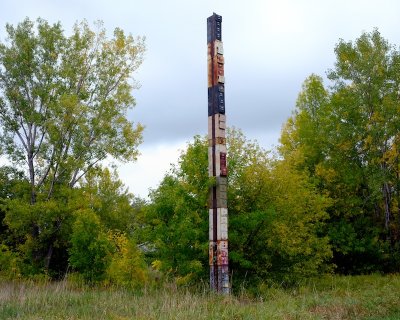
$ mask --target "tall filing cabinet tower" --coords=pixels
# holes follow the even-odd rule
[[[228,220],[227,197],[227,155],[225,131],[226,127],[225,104],[225,91],[224,62],[222,36],[222,17],[215,13],[207,19],[208,65],[208,139],[209,143],[208,152],[209,176],[215,178],[215,185],[210,188],[209,203],[209,253],[210,275],[210,283],[211,289],[217,292],[229,294],[230,290],[229,279],[228,252]]]

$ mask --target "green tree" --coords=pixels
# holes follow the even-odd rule
[[[307,180],[307,176],[296,171],[290,163],[272,158],[256,142],[247,140],[240,131],[229,131],[228,141],[229,153],[228,199],[229,215],[230,259],[232,268],[236,271],[237,280],[242,281],[245,275],[249,281],[264,282],[274,281],[289,285],[306,277],[314,276],[321,272],[329,271],[329,267],[326,263],[331,257],[331,250],[326,236],[322,236],[319,231],[324,225],[324,221],[327,217],[326,210],[330,202],[327,198],[317,193],[315,189]]]
[[[320,77],[312,76],[306,80],[298,99],[297,109],[284,128],[281,140],[281,153],[286,160],[296,164],[297,170],[305,170],[322,193],[328,194],[334,201],[334,205],[330,208],[330,222],[326,231],[334,248],[334,261],[342,272],[363,272],[371,270],[396,270],[398,265],[398,252],[400,236],[399,187],[399,152],[398,148],[400,124],[398,112],[400,79],[400,53],[382,37],[376,29],[370,33],[364,33],[354,42],[340,41],[335,49],[336,61],[334,68],[328,72],[328,77],[331,82],[330,90],[325,88]]]
[[[128,238],[126,234],[119,232],[110,232],[109,236],[114,248],[109,265],[106,272],[106,279],[115,284],[133,288],[139,288],[149,282],[149,276],[148,269],[143,258],[143,255],[136,243],[132,238]]]
[[[4,201],[3,209],[6,213],[4,219],[5,234],[4,238],[10,243],[17,253],[24,257],[25,265],[23,269],[25,274],[36,273],[46,271],[50,276],[57,277],[63,276],[67,270],[70,253],[68,249],[72,246],[71,238],[73,227],[80,212],[89,211],[93,213],[106,234],[110,232],[125,232],[130,242],[135,232],[136,224],[135,209],[132,205],[133,196],[129,194],[115,172],[111,173],[109,169],[91,169],[81,182],[79,187],[72,188],[68,187],[59,188],[51,199],[42,202],[39,198],[35,204],[31,204],[27,201],[23,201],[18,196],[14,199]],[[37,225],[41,232],[35,236],[31,236],[31,225]],[[29,190],[29,185],[26,181],[24,191]],[[81,254],[86,254],[84,249]],[[22,196],[27,195],[26,191]],[[45,257],[44,262],[41,257]]]
[[[8,200],[14,199],[22,197],[27,190],[27,181],[24,176],[23,172],[9,166],[2,166],[0,169],[0,242],[5,240],[7,235],[7,228],[4,222],[4,218],[6,213],[3,206]]]
[[[26,19],[15,27],[7,23],[6,30],[9,38],[0,45],[0,148],[15,167],[27,172],[30,189],[26,196],[7,205],[8,215],[5,220],[12,229],[26,232],[24,237],[35,242],[42,238],[43,249],[35,250],[35,259],[48,268],[57,238],[68,213],[63,207],[67,201],[68,188],[77,187],[87,173],[108,156],[125,161],[136,159],[143,127],[139,124],[135,125],[127,119],[127,110],[135,105],[131,90],[137,87],[132,76],[142,62],[144,50],[144,38],[134,38],[116,27],[112,38],[108,39],[100,22],[95,31],[91,30],[86,22],[76,24],[70,36],[64,35],[60,22],[52,25],[40,18],[35,22]],[[23,228],[16,222],[19,218],[27,223]],[[26,202],[33,207],[25,207]]]
[[[38,19],[36,25],[27,18],[15,27],[7,24],[8,42],[0,44],[0,121],[2,125],[1,140],[6,155],[17,164],[26,164],[31,186],[31,203],[36,202],[36,193],[44,189],[50,198],[54,190],[54,185],[60,183],[73,187],[87,171],[109,155],[121,160],[134,160],[138,154],[137,147],[141,140],[142,125],[134,126],[126,117],[127,109],[135,105],[131,92],[135,85],[131,80],[132,73],[141,65],[144,48],[143,39],[126,36],[121,29],[115,29],[113,39],[107,40],[105,31],[100,23],[96,32],[92,31],[85,21],[75,26],[72,35],[68,37],[64,35],[60,24],[49,25],[45,20]]]
[[[206,267],[208,262],[208,211],[207,207],[209,182],[207,164],[207,141],[196,135],[193,143],[189,144],[187,150],[181,154],[178,166],[173,168],[164,178],[157,189],[153,190],[150,194],[150,203],[142,214],[141,224],[145,227],[140,231],[142,235],[139,240],[147,250],[147,254],[153,262],[153,266],[167,274],[176,277],[181,283],[186,283],[205,275],[207,271]]]
[[[111,259],[112,245],[103,229],[100,220],[94,212],[88,209],[75,212],[77,217],[72,227],[71,244],[69,261],[72,267],[83,275],[86,281],[96,281],[104,279],[107,269]]]
[[[230,263],[234,274],[234,280],[239,283],[245,279],[257,282],[264,281],[283,281],[288,284],[305,276],[310,276],[320,272],[331,255],[327,237],[321,237],[318,233],[326,216],[325,209],[329,202],[322,196],[317,194],[314,188],[303,176],[286,164],[271,159],[266,151],[261,149],[256,142],[248,141],[238,129],[228,130],[227,138],[229,171],[228,180],[229,240]],[[147,233],[148,256],[155,261],[154,265],[184,281],[208,277],[208,216],[207,203],[209,188],[214,182],[208,176],[208,144],[206,139],[196,137],[181,156],[178,166],[165,176],[159,187],[151,195],[151,202],[144,217],[144,233]]]
[[[132,195],[120,180],[116,171],[111,171],[107,168],[89,171],[82,183],[81,182],[83,195],[87,204],[99,217],[103,225],[110,230],[119,230],[125,232],[132,231],[134,220],[134,208],[131,206],[134,199]]]
[[[3,206],[8,201],[22,196],[27,191],[29,186],[22,172],[19,171],[14,168],[7,166],[2,166],[0,169],[0,276],[8,278],[14,278],[22,276],[20,268],[21,260],[19,255],[15,249],[15,242],[14,235],[9,232],[10,231],[4,221],[6,212]]]
[[[45,271],[50,276],[58,277],[63,275],[67,269],[68,254],[67,249],[69,246],[72,229],[72,225],[75,219],[74,211],[89,209],[87,204],[84,200],[81,190],[76,188],[72,189],[68,187],[60,188],[52,199],[44,201],[40,199],[34,204],[29,204],[29,192],[22,197],[5,201],[3,207],[6,213],[3,221],[7,231],[7,238],[16,252],[17,252],[23,257],[24,267],[23,273],[28,275]],[[39,232],[32,235],[32,226],[35,226]]]

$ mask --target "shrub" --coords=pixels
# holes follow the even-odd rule
[[[99,281],[104,279],[106,271],[110,263],[110,256],[112,249],[112,245],[106,234],[102,230],[100,221],[97,215],[90,209],[76,211],[77,217],[72,229],[70,254],[69,261],[72,267],[77,271],[81,273],[86,281]]]
[[[109,264],[106,272],[107,276],[107,280],[115,284],[125,286],[136,288],[141,287],[148,282],[149,278],[147,268],[142,255],[135,242],[127,237],[125,233],[117,232],[110,232],[108,237],[114,246],[114,252],[112,255],[110,264]]]

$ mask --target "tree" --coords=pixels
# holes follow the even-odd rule
[[[131,91],[138,86],[132,80],[132,75],[142,63],[144,48],[144,38],[135,39],[118,28],[115,29],[113,37],[108,39],[101,23],[97,23],[97,30],[93,32],[85,21],[75,25],[71,36],[64,35],[60,22],[52,25],[42,19],[38,19],[35,23],[26,19],[15,27],[7,24],[8,41],[0,44],[0,148],[15,166],[26,171],[30,187],[28,203],[33,207],[22,210],[35,212],[39,215],[31,220],[30,231],[33,240],[46,233],[39,224],[46,216],[45,212],[49,212],[51,219],[45,223],[47,230],[53,230],[46,241],[48,249],[45,254],[37,252],[37,259],[43,259],[47,267],[51,258],[54,239],[63,222],[63,215],[57,215],[49,204],[57,193],[65,194],[65,188],[75,188],[87,172],[98,165],[108,156],[124,161],[135,160],[138,154],[137,146],[141,141],[141,133],[143,128],[139,123],[135,126],[127,118],[127,111],[135,104]],[[16,214],[12,212],[14,207],[22,208],[22,203],[16,206],[7,206],[11,216]]]
[[[31,189],[31,203],[35,203],[37,190],[45,189],[50,199],[56,183],[68,184],[72,188],[89,169],[109,155],[124,160],[134,160],[137,155],[137,146],[141,139],[142,125],[133,126],[126,118],[126,110],[134,105],[134,100],[131,94],[134,84],[129,82],[132,74],[141,63],[144,49],[143,39],[134,40],[132,36],[126,36],[122,30],[115,29],[113,39],[107,40],[104,29],[100,29],[96,32],[90,30],[86,22],[75,25],[73,33],[70,37],[64,36],[60,24],[49,25],[46,21],[38,19],[36,25],[27,18],[15,27],[7,24],[8,44],[0,44],[0,87],[1,91],[0,110],[0,120],[2,125],[1,140],[5,152],[16,164],[26,163]]]
[[[67,270],[71,254],[70,248],[73,242],[71,238],[74,233],[74,226],[83,213],[91,213],[84,217],[86,222],[90,218],[94,224],[102,228],[102,241],[107,237],[108,233],[124,233],[131,244],[136,228],[136,210],[133,206],[133,196],[129,194],[115,172],[111,174],[109,169],[98,168],[90,170],[81,182],[79,187],[72,188],[68,187],[59,188],[52,198],[46,201],[38,201],[33,205],[24,200],[24,192],[11,199],[5,199],[3,207],[5,212],[4,223],[5,230],[4,237],[16,252],[25,259],[24,274],[40,273],[44,271],[51,277],[62,277]],[[83,244],[74,249],[75,256],[88,254]],[[34,237],[31,233],[31,226],[34,224],[38,226],[40,233]],[[23,191],[29,190],[29,185],[25,180]],[[82,228],[78,232],[85,232]],[[85,258],[90,261],[90,257]]]
[[[134,220],[134,209],[132,205],[134,199],[132,194],[129,193],[127,189],[119,178],[116,171],[111,171],[107,168],[99,168],[96,170],[90,170],[81,184],[82,195],[88,205],[99,217],[106,228],[110,230],[118,230],[124,232],[132,231]]]
[[[87,281],[95,281],[102,280],[105,276],[107,268],[110,263],[111,257],[112,245],[102,227],[100,220],[96,214],[89,209],[76,212],[77,218],[73,225],[71,239],[71,244],[69,262],[74,269],[80,272]]]
[[[109,238],[113,245],[114,249],[112,254],[110,263],[107,269],[106,275],[108,280],[115,284],[133,288],[137,288],[141,287],[147,283],[149,283],[149,276],[148,269],[143,258],[142,253],[133,239],[126,236],[126,234],[119,232],[112,233],[109,233]]]
[[[26,179],[24,179],[24,173],[12,167],[8,166],[2,166],[0,169],[0,242],[5,240],[6,236],[6,232],[7,228],[3,223],[6,211],[1,207],[9,200],[21,197],[26,193],[27,187]]]
[[[334,251],[334,261],[342,272],[364,272],[374,270],[388,271],[397,269],[400,234],[399,187],[399,157],[400,121],[398,113],[400,78],[400,53],[375,30],[370,33],[364,33],[354,42],[340,41],[335,49],[336,61],[334,68],[327,73],[332,86],[326,90],[321,78],[313,75],[306,80],[299,96],[296,111],[284,128],[281,139],[282,146],[280,150],[285,159],[296,164],[298,170],[307,172],[313,182],[323,194],[328,194],[334,201],[334,205],[329,209],[330,219],[326,232],[330,236]]]
[[[169,276],[177,278],[179,283],[188,283],[206,275],[208,271],[206,267],[208,262],[208,212],[207,208],[209,179],[207,165],[207,141],[197,136],[184,153],[182,153],[177,167],[173,167],[170,172],[166,175],[158,187],[150,193],[150,203],[142,214],[141,224],[143,228],[138,230],[141,234],[139,241],[147,250],[147,255],[155,267]]]
[[[241,132],[236,130],[230,130],[227,138],[229,154],[228,199],[229,215],[230,261],[238,282],[245,280],[255,283],[262,282],[276,282],[287,285],[295,283],[301,279],[329,271],[329,267],[327,263],[331,257],[331,249],[328,243],[328,238],[319,232],[327,218],[326,209],[330,203],[329,199],[318,193],[312,185],[307,180],[305,175],[296,171],[290,163],[273,158],[255,142],[247,140]]]
[[[302,277],[314,275],[322,270],[331,253],[327,237],[319,236],[318,231],[321,227],[326,216],[325,209],[329,203],[325,197],[317,194],[314,188],[304,177],[289,166],[271,158],[256,142],[248,141],[239,130],[233,129],[228,131],[227,137],[229,173],[228,178],[229,244],[230,264],[234,274],[234,280],[239,283],[246,279],[254,282],[267,281],[278,281],[290,284]],[[156,267],[184,282],[201,278],[208,279],[208,214],[207,203],[209,188],[214,182],[208,175],[208,141],[197,136],[182,154],[178,166],[165,176],[159,187],[151,193],[151,201],[143,218],[143,233],[149,249],[148,255]]]
[[[19,255],[15,251],[15,240],[4,222],[6,212],[3,207],[4,204],[11,199],[14,199],[23,196],[27,189],[28,185],[23,173],[9,166],[2,166],[0,169],[0,276],[8,278],[16,278],[21,276],[19,265],[21,263]]]

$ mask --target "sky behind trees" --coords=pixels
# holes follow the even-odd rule
[[[119,165],[120,177],[135,195],[146,197],[150,187],[155,187],[169,167],[170,163],[176,161],[179,151],[196,134],[207,134],[207,83],[206,18],[215,12],[223,16],[222,33],[225,61],[227,124],[243,129],[247,137],[258,140],[262,146],[268,149],[277,144],[281,128],[293,109],[303,81],[311,72],[325,77],[325,73],[334,64],[334,47],[341,37],[345,41],[355,40],[364,31],[371,32],[375,26],[390,43],[400,44],[398,12],[400,8],[399,1],[350,1],[340,0],[319,1],[315,0],[251,1],[224,0],[184,1],[125,0],[104,1],[84,1],[16,0],[3,2],[0,17],[0,40],[5,41],[5,23],[15,24],[27,17],[34,20],[39,16],[51,22],[60,21],[68,35],[74,22],[85,19],[90,23],[101,19],[110,35],[116,26],[129,33],[146,36],[147,50],[144,63],[135,77],[142,87],[134,93],[137,104],[129,116],[136,122],[140,122],[146,126],[143,143],[139,148],[142,154],[136,163]]]

